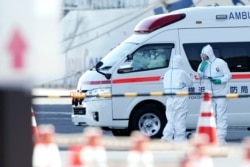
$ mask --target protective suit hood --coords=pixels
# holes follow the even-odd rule
[[[201,55],[204,54],[208,56],[209,57],[209,61],[212,61],[216,58],[214,54],[213,49],[211,46],[212,45],[207,44],[209,45],[204,46],[201,52]]]
[[[177,68],[182,69],[184,62],[183,64],[183,60],[181,56],[182,55],[174,55],[172,60],[170,64],[170,68]]]

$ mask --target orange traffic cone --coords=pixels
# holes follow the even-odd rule
[[[39,133],[37,126],[37,125],[34,112],[32,108],[31,107],[31,112],[32,126],[33,140],[33,141],[38,137]]]
[[[80,153],[80,158],[82,165],[82,167],[107,167],[107,155],[105,147],[103,146],[101,141],[102,139],[102,130],[98,128],[92,127],[88,127],[84,129],[84,133],[83,133],[85,140],[85,142],[82,147]]]
[[[180,167],[213,167],[214,165],[213,161],[211,157],[207,155],[206,150],[206,149],[208,145],[208,136],[206,135],[199,135],[201,134],[193,136],[194,137],[190,140],[191,142],[192,147],[193,145],[193,149],[191,152],[187,153],[185,157],[182,160],[180,164]]]
[[[207,135],[209,140],[208,141],[209,144],[217,145],[218,144],[217,140],[217,136],[215,119],[214,114],[211,103],[211,95],[209,92],[205,92],[203,95],[203,99],[201,104],[199,120],[198,119],[197,134],[200,135],[198,134],[205,135],[203,134]]]
[[[59,149],[56,143],[53,142],[54,133],[55,133],[53,125],[41,125],[37,128],[39,129],[39,134],[37,139],[36,140],[34,148],[33,153],[32,161],[33,167],[61,167],[62,165]]]
[[[244,155],[243,159],[244,157],[242,167],[249,167],[250,165],[250,138],[245,138],[247,139],[244,139],[243,143],[244,149],[243,147],[244,151],[243,149],[243,157]]]
[[[70,158],[70,162],[69,160],[70,164],[69,167],[83,167],[83,164],[81,160],[81,155],[80,155],[82,147],[83,146],[71,146],[69,149]]]
[[[148,146],[150,138],[144,134],[138,131],[136,131],[131,134],[132,145],[133,144],[130,151],[129,151],[127,159],[127,167],[135,167],[139,166],[148,167],[153,167],[154,165],[154,158],[152,153],[148,148]]]

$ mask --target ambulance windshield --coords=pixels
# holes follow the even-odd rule
[[[101,61],[103,62],[103,65],[99,68],[102,70],[108,69],[105,67],[110,67],[110,68],[114,66],[114,64],[115,64],[128,54],[133,49],[137,46],[136,43],[122,43],[108,53]]]

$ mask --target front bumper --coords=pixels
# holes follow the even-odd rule
[[[128,120],[114,120],[113,117],[112,100],[110,99],[104,99],[100,100],[93,100],[87,101],[89,100],[84,101],[86,105],[86,121],[87,125],[92,126],[106,127],[113,128],[126,128],[128,125]]]
[[[72,109],[71,119],[74,125],[78,126],[82,125],[86,125],[86,107],[85,103],[82,103],[82,105],[76,106],[74,106],[73,104]]]

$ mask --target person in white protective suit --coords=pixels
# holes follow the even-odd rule
[[[168,121],[163,131],[163,135],[161,139],[164,141],[168,141],[170,142],[174,141],[179,142],[186,141],[186,119],[188,111],[188,96],[180,96],[170,95],[172,96],[167,96],[166,105],[166,113],[167,121]],[[184,66],[183,59],[180,55],[174,55],[170,63],[169,67],[164,76],[163,87],[164,85],[164,92],[167,93],[174,93],[184,91],[188,91],[188,87],[192,86],[193,82],[189,75],[188,74],[182,67]]]
[[[213,48],[209,45],[205,45],[207,46],[204,46],[201,52],[201,58],[202,60],[198,68],[198,74],[200,79],[204,81],[205,89],[211,92],[212,96],[222,95],[226,95],[227,91],[227,83],[231,78],[231,73],[226,62],[222,59],[218,58],[214,55]],[[225,98],[213,98],[212,101],[213,108],[216,122],[218,143],[221,144],[225,144],[225,139],[227,132],[227,115],[226,113],[228,104],[228,100]]]

